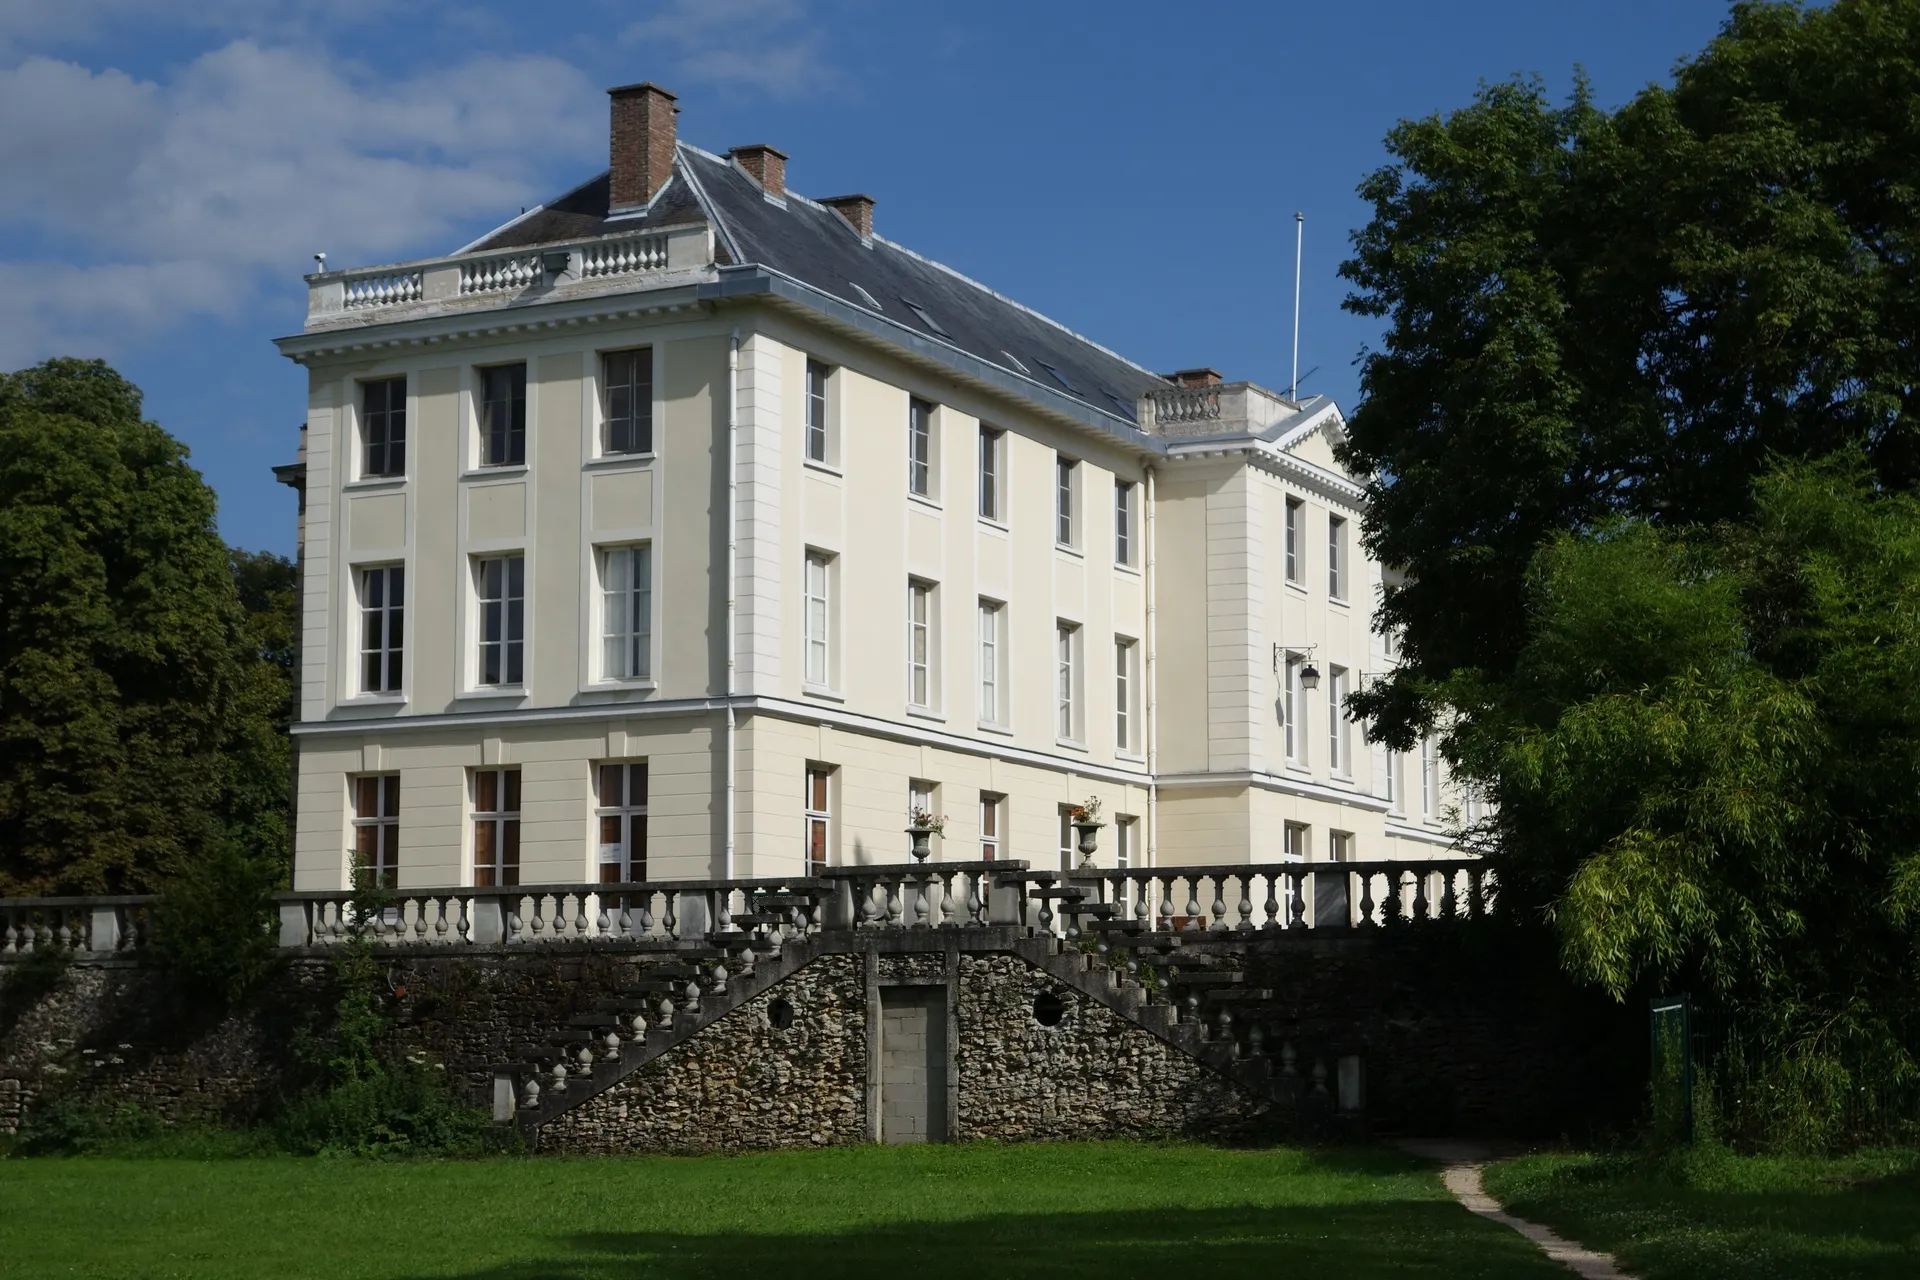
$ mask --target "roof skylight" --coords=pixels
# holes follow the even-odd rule
[[[877,311],[885,310],[875,297],[867,290],[856,282],[848,281],[850,285],[870,307]]]
[[[914,301],[903,297],[902,300],[927,328],[943,337],[952,337],[921,305]]]
[[[1057,382],[1067,390],[1078,394],[1079,390],[1056,366],[1045,361],[1035,361]]]

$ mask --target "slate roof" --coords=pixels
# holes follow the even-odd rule
[[[1080,401],[1101,412],[1135,422],[1137,397],[1167,381],[980,284],[876,235],[866,243],[839,214],[791,193],[783,203],[773,201],[731,161],[681,143],[673,176],[643,216],[608,217],[609,177],[604,173],[556,200],[523,215],[458,252],[477,253],[706,221],[714,226],[722,264],[761,265]]]

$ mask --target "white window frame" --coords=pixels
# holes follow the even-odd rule
[[[392,374],[382,377],[366,378],[357,383],[359,395],[353,409],[356,419],[353,439],[359,454],[353,474],[361,481],[390,481],[406,479],[411,458],[409,430],[412,402],[408,377],[403,374]],[[371,417],[367,407],[368,397],[374,387],[389,388],[396,382],[400,383],[399,442],[394,442],[391,422],[384,424],[387,428],[385,450],[389,458],[396,447],[400,451],[400,466],[376,471],[370,469],[373,449],[370,443]],[[393,414],[390,392],[388,407],[381,412],[386,415]]]
[[[472,588],[475,601],[472,688],[488,691],[525,689],[527,681],[528,630],[526,614],[527,584],[526,556],[523,550],[472,556]],[[502,566],[501,596],[488,596],[487,566],[498,563]],[[488,641],[488,610],[496,602],[500,608],[500,639]],[[488,649],[496,646],[500,649],[499,680],[486,680]],[[520,595],[511,595],[513,567],[517,562],[520,575]],[[516,655],[520,668],[518,681],[510,678]],[[513,605],[519,603],[519,624],[515,635]]]
[[[374,888],[389,889],[397,888],[400,849],[401,783],[398,771],[349,777],[351,823],[354,840],[349,855],[356,862],[371,853],[365,864],[374,872]],[[373,812],[365,812],[370,792]]]
[[[1054,724],[1057,742],[1080,747],[1084,742],[1084,709],[1081,685],[1084,675],[1083,630],[1079,624],[1060,618],[1056,623],[1055,650],[1055,711]]]
[[[803,777],[803,801],[804,823],[802,852],[808,874],[814,874],[833,865],[833,804],[836,766],[810,761],[805,766]],[[814,857],[816,846],[820,855],[818,859]]]
[[[837,687],[837,663],[835,601],[837,555],[824,550],[810,547],[805,554],[802,579],[802,672],[805,685],[810,689],[830,691]]]
[[[1004,525],[1007,519],[1005,486],[1006,434],[1005,430],[982,423],[979,428],[977,468],[977,515],[981,519],[997,525]]]
[[[1384,799],[1390,812],[1400,812],[1402,800],[1400,793],[1400,776],[1402,765],[1402,753],[1388,747],[1384,754]]]
[[[1348,597],[1347,562],[1347,522],[1345,518],[1329,513],[1328,520],[1328,594],[1331,600],[1345,602]]]
[[[1116,815],[1114,824],[1115,842],[1114,849],[1115,869],[1120,870],[1136,869],[1138,865],[1138,821],[1134,815]]]
[[[624,883],[645,882],[647,872],[649,775],[647,760],[603,761],[594,766],[594,829],[597,848],[596,876],[600,883]],[[617,771],[619,791],[610,804],[608,790],[609,771]],[[608,821],[616,823],[617,836],[613,841],[606,840]]]
[[[488,869],[486,884],[507,887],[519,884],[522,810],[525,804],[524,781],[519,766],[490,766],[469,771],[469,827],[472,837],[472,847],[467,862],[472,884],[482,886],[479,861],[480,831],[484,826],[493,829],[494,860]],[[496,808],[481,810],[482,778],[491,775],[494,779]],[[518,792],[519,805],[509,808],[507,804],[511,776],[513,792]],[[511,864],[506,861],[505,852],[510,843],[514,854]]]
[[[1286,582],[1296,585],[1304,585],[1303,541],[1305,505],[1303,499],[1288,496],[1284,501],[1283,525],[1284,577]]]
[[[603,458],[638,459],[653,457],[656,451],[660,403],[658,385],[660,372],[653,345],[621,347],[597,351],[596,406],[599,421],[596,425],[595,456]],[[634,423],[634,430],[641,437],[633,442],[645,446],[618,450],[612,447],[613,416],[609,410],[613,389],[608,376],[609,360],[623,356],[633,356],[646,371],[644,420]]]
[[[534,385],[528,360],[517,360],[477,366],[475,370],[474,407],[474,470],[488,472],[509,471],[530,466],[529,460],[533,455]],[[510,459],[488,460],[487,375],[497,370],[508,370],[518,367],[521,371],[521,458],[517,461]],[[507,431],[507,444],[511,444],[512,431],[510,422]]]
[[[836,372],[833,366],[813,357],[807,357],[803,388],[803,454],[807,463],[830,468],[838,465],[837,434],[834,430],[833,399]]]
[[[909,578],[907,597],[907,705],[914,710],[931,712],[939,706],[938,669],[938,606],[937,584],[920,578]]]
[[[1135,528],[1137,486],[1134,482],[1115,478],[1115,564],[1132,569],[1136,564],[1137,532]]]
[[[911,777],[908,781],[907,814],[921,809],[930,814],[937,814],[938,784],[934,781]],[[932,837],[933,861],[939,861],[938,850],[940,837]],[[911,837],[909,837],[909,861],[911,861]]]
[[[1005,728],[1008,693],[1007,668],[1007,607],[1004,602],[981,596],[977,602],[977,643],[976,650],[978,721],[982,727]]]
[[[356,571],[358,640],[357,695],[368,697],[403,697],[405,686],[406,575],[404,562],[374,565],[358,566]],[[370,685],[367,678],[370,660],[377,664],[378,678]],[[381,603],[377,606],[370,603],[377,574]],[[377,625],[379,641],[370,647],[370,629]],[[396,629],[400,638],[394,639]]]
[[[1078,855],[1077,844],[1077,832],[1072,824],[1073,805],[1062,804],[1058,806],[1060,872],[1066,873],[1074,869]]]
[[[601,545],[594,548],[598,591],[599,679],[606,683],[647,684],[654,682],[653,652],[656,632],[653,615],[654,588],[652,543],[640,542]],[[627,582],[623,589],[614,587],[615,565],[624,562]]]
[[[1056,453],[1054,477],[1055,515],[1055,546],[1070,550],[1078,550],[1081,531],[1079,517],[1080,461]]]
[[[1350,776],[1352,769],[1349,728],[1344,712],[1347,695],[1348,672],[1345,668],[1330,665],[1326,676],[1329,748],[1330,752],[1329,769],[1331,773],[1343,776]]]
[[[995,861],[1000,859],[1004,844],[1005,807],[1006,799],[1004,794],[982,791],[979,795],[980,856],[982,861]]]
[[[1139,677],[1138,660],[1139,646],[1134,638],[1116,634],[1114,642],[1115,684],[1115,751],[1120,754],[1137,755],[1139,715],[1138,702]]]
[[[1430,820],[1438,814],[1439,777],[1438,763],[1434,749],[1434,740],[1430,734],[1421,739],[1420,755],[1422,816]]]
[[[1285,821],[1283,825],[1282,861],[1303,863],[1311,860],[1311,825],[1292,821]]]
[[[1348,831],[1329,830],[1328,835],[1328,862],[1343,863],[1354,861],[1355,834]]]
[[[1288,764],[1303,768],[1308,765],[1309,757],[1306,732],[1308,720],[1306,692],[1301,681],[1301,674],[1306,662],[1305,654],[1291,651],[1284,654],[1282,706],[1284,758]]]
[[[932,502],[937,500],[937,443],[936,404],[910,395],[908,419],[908,491],[912,496]]]

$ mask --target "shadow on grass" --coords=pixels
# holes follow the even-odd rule
[[[1750,1280],[1755,1276],[1791,1276],[1799,1280],[1911,1280],[1920,1275],[1920,1167],[1884,1176],[1817,1181],[1809,1175],[1803,1187],[1690,1186],[1677,1179],[1623,1174],[1623,1166],[1598,1163],[1555,1171],[1505,1199],[1510,1212],[1546,1223],[1592,1247],[1614,1252],[1625,1267],[1647,1280]]]
[[[1280,1273],[1350,1278],[1426,1276],[1540,1280],[1565,1275],[1518,1236],[1473,1218],[1448,1201],[1407,1201],[1336,1206],[1252,1206],[1219,1209],[996,1216],[957,1220],[892,1222],[839,1232],[800,1234],[702,1233],[696,1228],[555,1236],[549,1256],[459,1273],[461,1280],[625,1280],[642,1277],[885,1277],[895,1280],[990,1280],[1083,1273],[1109,1280],[1177,1275],[1268,1278]]]

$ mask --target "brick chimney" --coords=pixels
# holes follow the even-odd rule
[[[652,83],[645,82],[610,89],[610,211],[617,212],[641,208],[648,204],[670,177],[674,157],[676,133],[675,95]]]
[[[873,216],[874,200],[869,196],[862,194],[854,194],[822,199],[818,202],[837,213],[850,224],[863,240],[870,239],[873,234]]]
[[[1219,385],[1222,381],[1222,375],[1216,370],[1209,368],[1197,368],[1177,371],[1168,375],[1163,375],[1169,381],[1180,387],[1198,387]]]
[[[785,198],[785,166],[788,155],[769,144],[753,144],[731,148],[728,154],[761,186],[767,195],[777,198]]]

